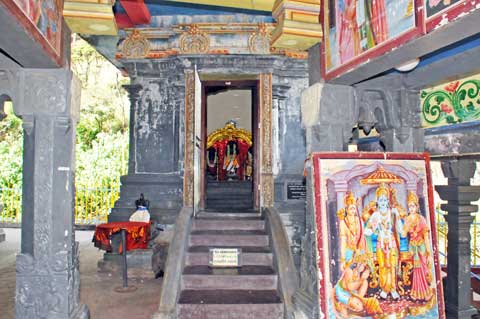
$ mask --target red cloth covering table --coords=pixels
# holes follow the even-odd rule
[[[94,246],[107,251],[111,253],[112,249],[110,239],[113,234],[121,232],[124,228],[126,232],[126,245],[127,251],[135,249],[147,249],[150,235],[150,223],[142,222],[111,222],[109,223],[101,224],[97,226],[93,237]],[[119,253],[122,253],[122,244],[119,247]]]

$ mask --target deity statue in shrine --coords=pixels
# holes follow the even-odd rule
[[[224,128],[214,131],[208,136],[207,143],[207,177],[220,181],[231,180],[250,180],[253,173],[253,156],[251,153],[253,143],[251,133],[245,130],[237,128],[235,121],[229,121]]]

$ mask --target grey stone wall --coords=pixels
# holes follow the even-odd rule
[[[275,205],[279,210],[290,237],[294,252],[298,252],[300,234],[304,226],[305,200],[288,200],[285,192],[287,184],[293,181],[302,183],[304,159],[306,155],[304,130],[301,125],[300,102],[301,92],[308,86],[308,70],[307,61],[272,55],[194,55],[152,60],[122,60],[131,78],[131,85],[126,87],[130,94],[131,106],[131,126],[129,172],[127,176],[122,177],[121,197],[116,203],[109,220],[126,220],[133,210],[135,200],[142,192],[150,199],[152,216],[163,223],[173,223],[182,203],[184,154],[185,82],[185,71],[192,70],[196,66],[201,78],[234,79],[253,78],[262,73],[271,73],[273,80],[273,152],[275,184]]]

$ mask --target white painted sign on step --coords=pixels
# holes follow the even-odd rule
[[[209,267],[241,267],[241,249],[237,248],[211,248],[209,252]]]

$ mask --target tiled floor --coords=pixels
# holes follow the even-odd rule
[[[91,240],[93,231],[76,231],[76,240],[80,242],[81,301],[89,307],[92,319],[121,318],[150,319],[158,306],[160,294],[162,279],[140,279],[130,278],[129,284],[137,287],[137,291],[130,293],[117,293],[113,289],[122,285],[122,278],[116,274],[98,274],[97,269],[97,261],[102,258],[102,252],[93,246]],[[20,229],[5,229],[7,240],[0,244],[0,319],[14,319],[15,270],[15,254],[20,250]]]

